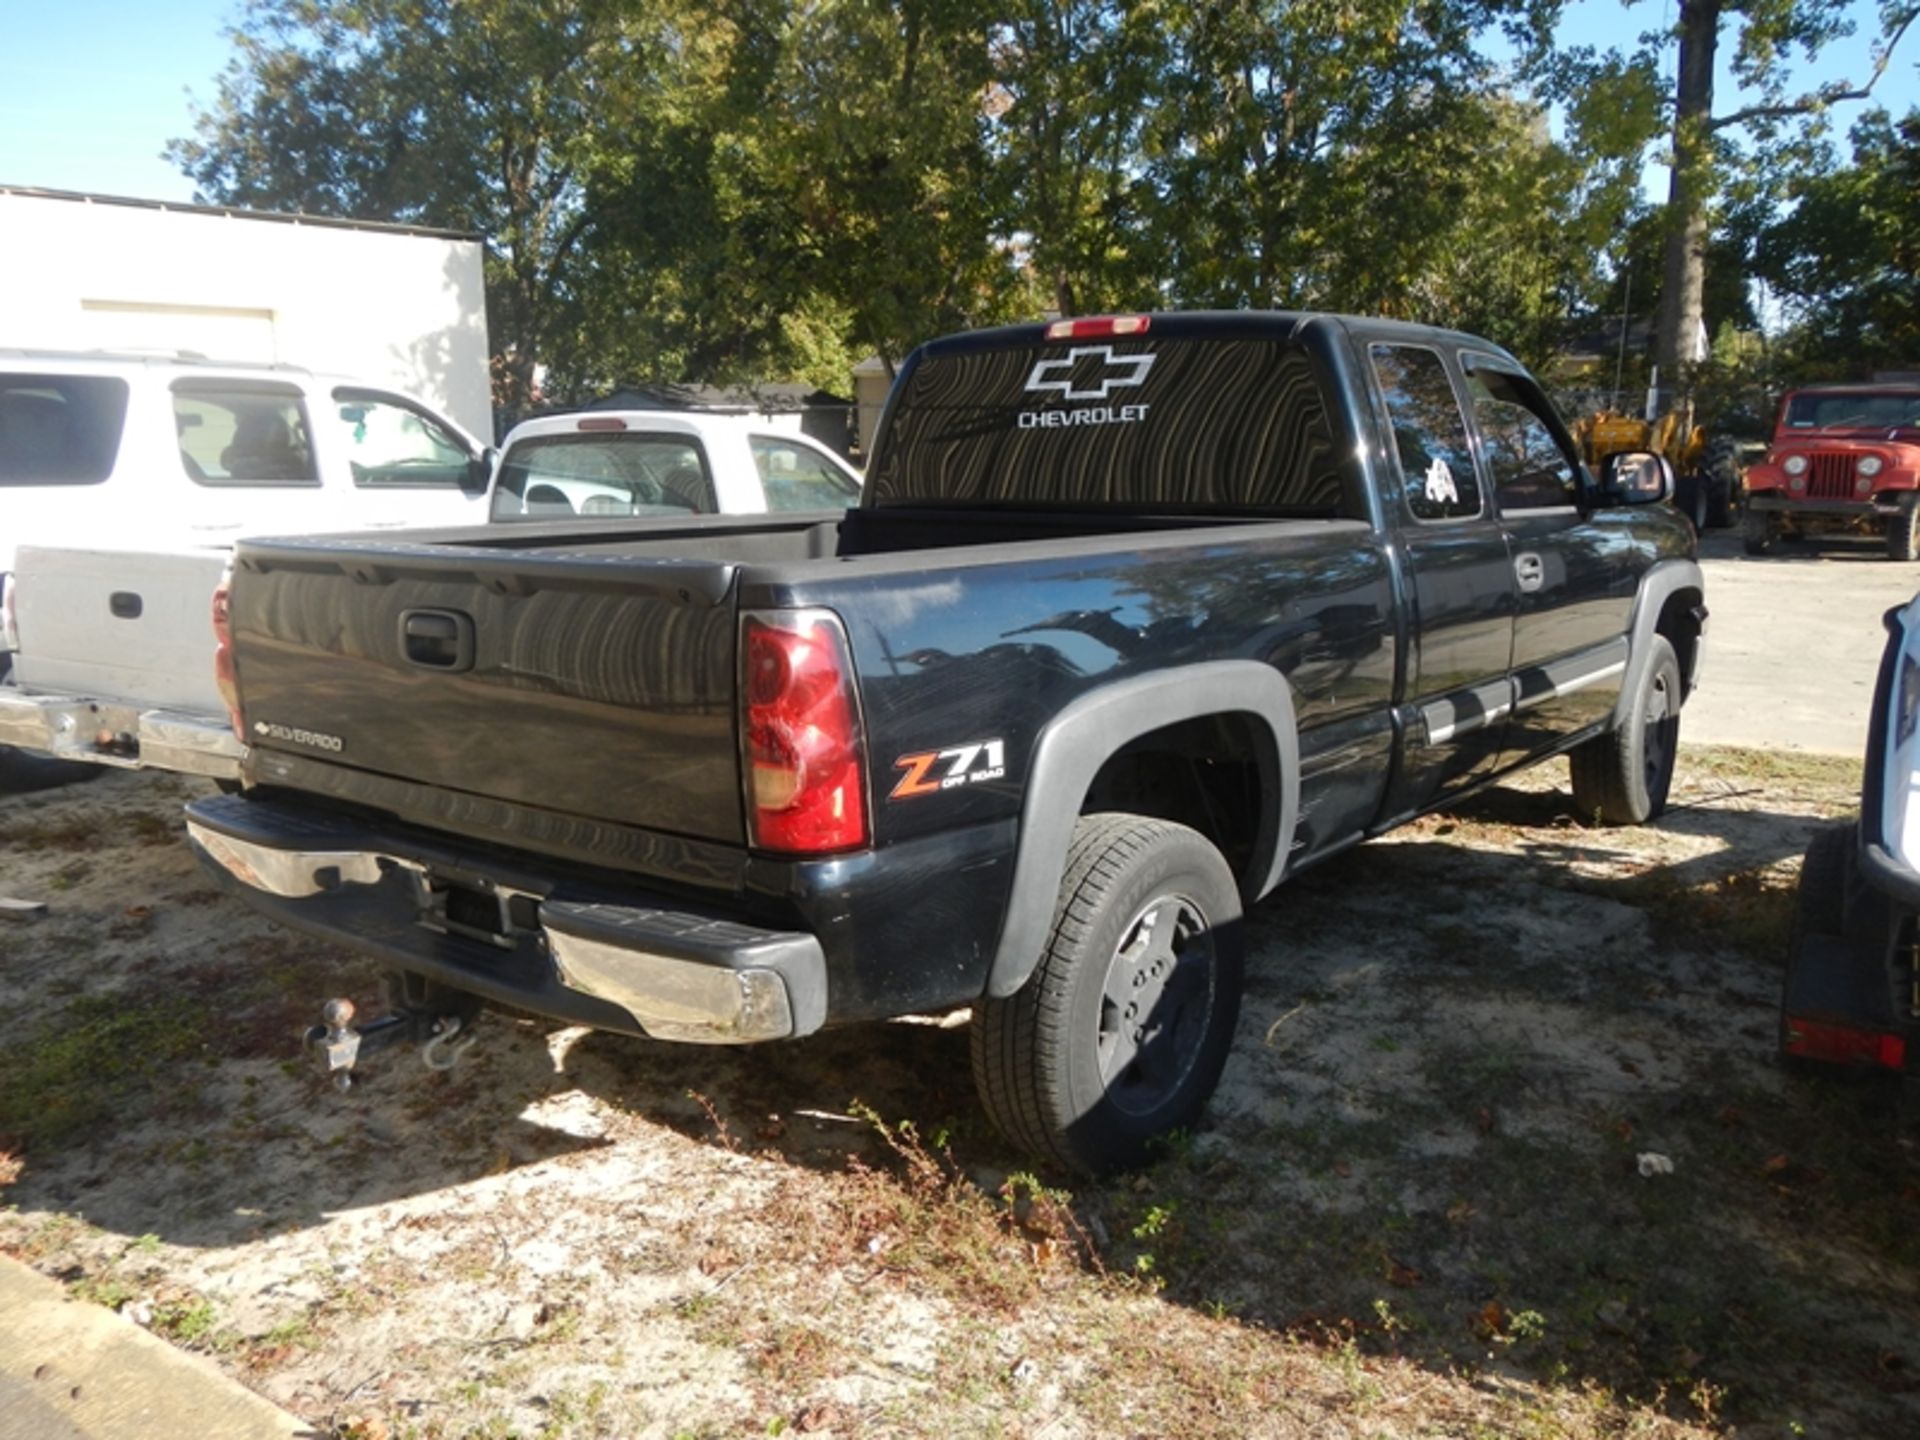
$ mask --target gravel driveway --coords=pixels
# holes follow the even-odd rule
[[[1817,544],[1780,544],[1767,557],[1746,557],[1736,531],[1711,532],[1701,546],[1709,611],[1709,642],[1702,688],[1686,708],[1683,731],[1687,741],[1854,756],[1864,754],[1868,710],[1885,633],[1879,619],[1888,608],[1906,603],[1920,587],[1920,566],[1888,561],[1877,539],[1836,539]]]

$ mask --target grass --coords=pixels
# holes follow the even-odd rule
[[[203,1013],[186,998],[164,992],[147,991],[112,995],[84,995],[73,998],[16,1044],[0,1047],[0,1132],[20,1136],[27,1149],[55,1145],[107,1122],[157,1075],[204,1051]]]

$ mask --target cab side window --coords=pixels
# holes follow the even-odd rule
[[[1578,477],[1572,458],[1564,451],[1545,417],[1536,408],[1541,402],[1519,378],[1498,369],[1476,368],[1468,371],[1467,386],[1487,470],[1502,512],[1574,506],[1578,497]]]
[[[306,409],[298,391],[290,387],[247,381],[177,381],[173,387],[173,409],[182,467],[194,482],[209,485],[318,485]]]
[[[469,456],[465,446],[443,427],[417,409],[373,393],[342,389],[334,391],[333,418],[339,429],[355,486],[365,488],[419,487],[458,488],[469,479]]]
[[[1439,353],[1425,347],[1377,344],[1370,347],[1371,364],[1386,404],[1394,435],[1399,474],[1407,506],[1417,520],[1435,522],[1471,518],[1482,513],[1482,499],[1460,406]]]
[[[858,503],[859,490],[847,477],[809,447],[772,436],[755,435],[750,438],[751,450],[770,512],[822,509],[843,509]]]

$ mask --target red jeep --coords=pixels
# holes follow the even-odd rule
[[[1900,560],[1920,559],[1920,383],[1812,386],[1786,394],[1766,461],[1752,465],[1745,476],[1748,496],[1743,535],[1747,554],[1764,554],[1776,539],[1827,533],[1883,533],[1889,557]]]

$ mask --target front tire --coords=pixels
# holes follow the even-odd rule
[[[1779,534],[1772,519],[1768,514],[1747,509],[1742,520],[1742,536],[1745,553],[1751,556],[1764,555],[1769,551]]]
[[[1216,847],[1186,826],[1130,814],[1106,813],[1080,817],[1074,830],[1048,944],[1033,974],[1016,994],[976,1005],[970,1042],[976,1087],[993,1122],[1012,1143],[1045,1160],[1089,1175],[1141,1165],[1151,1157],[1154,1142],[1194,1122],[1219,1081],[1237,1021],[1243,976],[1240,896],[1232,874]]]
[[[1898,513],[1888,519],[1885,536],[1886,552],[1895,561],[1912,561],[1920,558],[1920,493],[1908,492],[1897,496]]]
[[[1723,437],[1712,441],[1708,447],[1703,468],[1704,482],[1707,488],[1707,523],[1714,528],[1728,528],[1734,523],[1736,516],[1740,474],[1733,442]]]
[[[1578,811],[1609,825],[1637,825],[1655,819],[1665,808],[1676,760],[1682,680],[1675,652],[1666,637],[1657,634],[1651,638],[1651,653],[1629,702],[1626,721],[1611,732],[1594,737],[1569,752],[1573,797]]]

